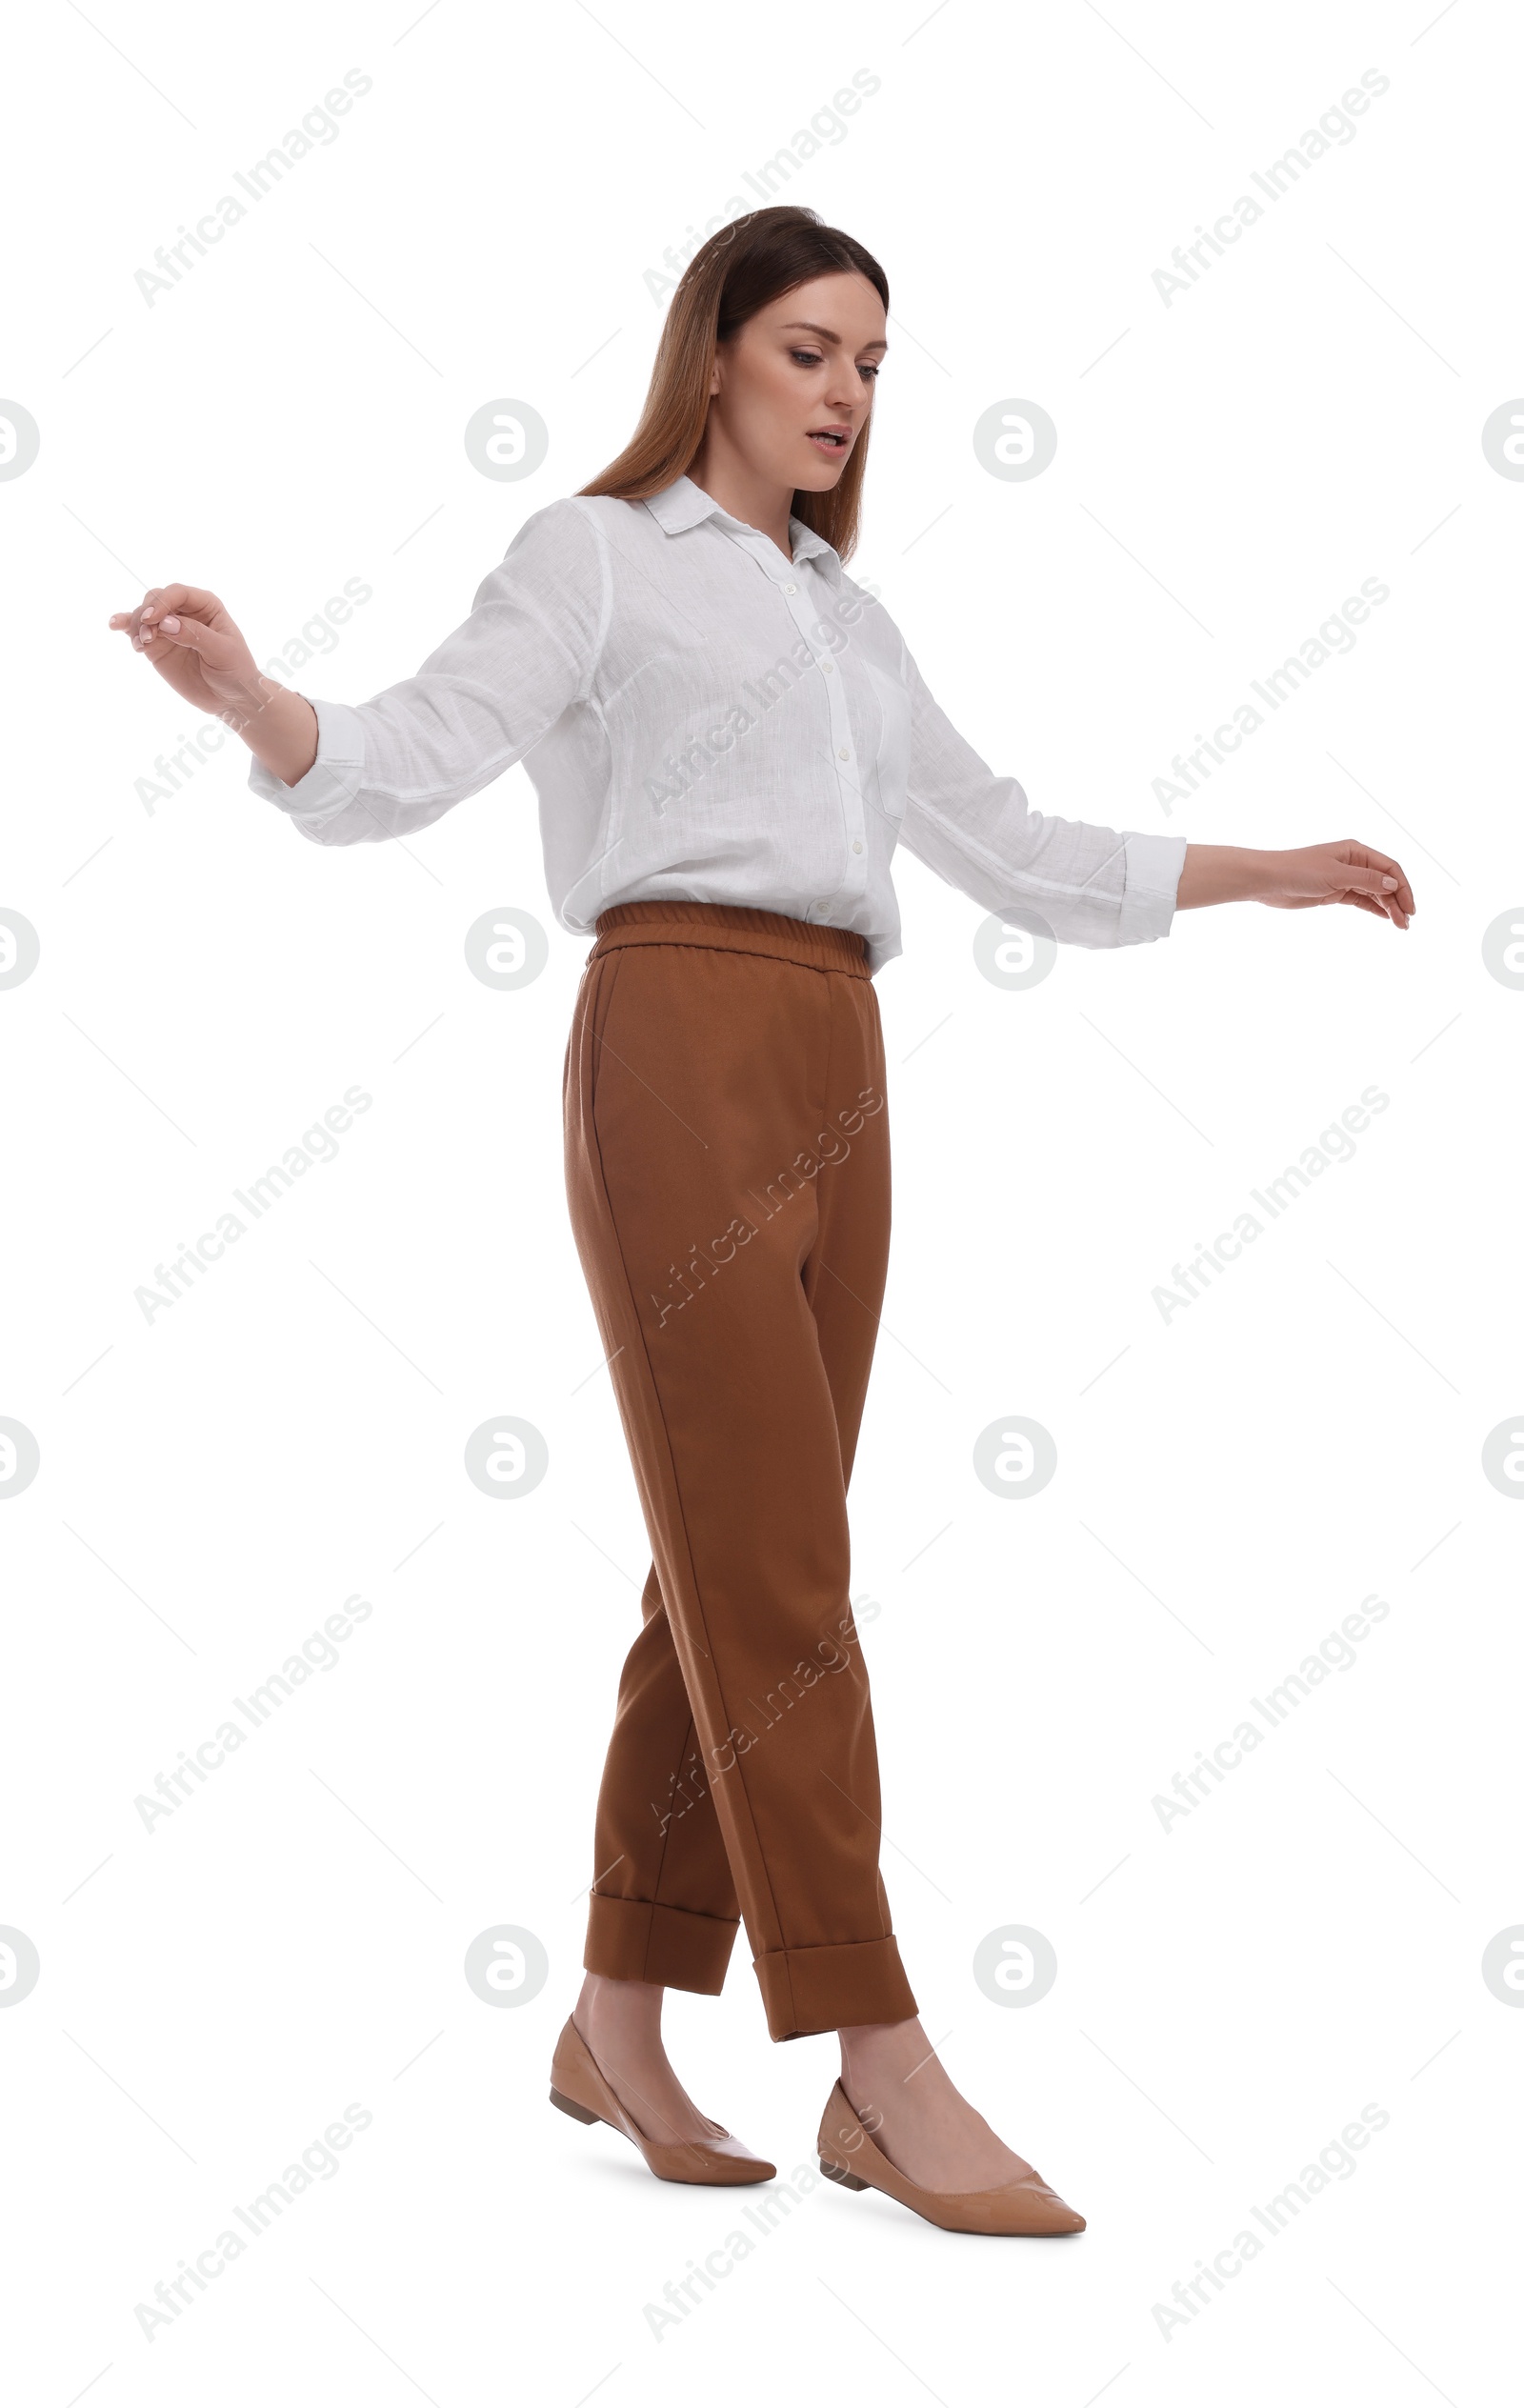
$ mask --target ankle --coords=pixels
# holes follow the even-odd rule
[[[840,2028],[837,2035],[840,2045],[843,2087],[851,2094],[852,2083],[903,2081],[933,2054],[918,2017],[897,2022]]]
[[[585,2037],[592,2038],[593,2031],[660,2047],[661,2043],[661,2019],[664,1992],[661,1987],[638,1981],[615,1978],[587,1972],[572,2017]]]

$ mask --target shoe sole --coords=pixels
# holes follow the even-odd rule
[[[861,2178],[822,2157],[818,2159],[821,2176],[851,2191],[861,2191],[873,2187]],[[1062,2228],[1018,2235],[997,2236],[1007,2237],[1072,2237],[1073,2234]],[[881,2195],[892,2198],[892,2194],[885,2193]],[[911,2213],[919,2214],[919,2210],[910,2209]],[[945,2230],[959,2228],[940,2227]],[[1082,2223],[1077,2229],[1085,2230]]]
[[[854,2191],[861,2191],[871,2187],[862,2179],[821,2157],[818,2167],[823,2176],[843,2187]]]
[[[581,2123],[588,2125],[599,2123],[605,2120],[595,2113],[560,2093],[552,2086],[550,2091],[550,2097],[552,2104],[562,2112]]]

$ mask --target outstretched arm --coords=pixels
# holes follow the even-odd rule
[[[1389,919],[1397,928],[1406,929],[1416,908],[1410,884],[1398,862],[1356,840],[1280,851],[1188,843],[1175,898],[1177,910],[1247,899],[1280,908],[1304,908],[1332,903],[1350,904]]]
[[[153,590],[136,609],[111,619],[184,699],[226,720],[254,753],[250,787],[316,843],[337,846],[411,834],[494,779],[533,747],[592,681],[607,615],[607,581],[603,541],[587,504],[570,500],[551,505],[529,519],[478,590],[470,615],[425,661],[416,673],[358,705],[311,699],[260,673],[241,632],[216,595],[183,584]]]
[[[898,839],[947,880],[993,911],[1023,904],[1040,913],[1060,942],[1114,947],[1168,934],[1174,911],[1243,899],[1292,910],[1330,903],[1351,904],[1406,929],[1416,905],[1400,863],[1355,840],[1280,851],[1198,844],[1175,835],[1121,831],[1033,813],[1018,781],[993,773],[937,706],[901,638],[901,669],[911,702],[909,796]]]
[[[1058,942],[1096,948],[1153,941],[1169,933],[1188,846],[1183,835],[1129,831],[1033,812],[1018,780],[993,773],[933,699],[900,636],[900,674],[910,704],[907,795],[896,841],[951,884],[993,913],[1024,908],[1039,915]]]
[[[135,610],[111,615],[109,626],[128,634],[133,650],[148,654],[167,682],[195,708],[216,716],[241,735],[258,760],[281,781],[291,786],[311,768],[318,751],[318,722],[311,703],[258,671],[243,634],[218,597],[207,590],[179,583],[150,590]]]

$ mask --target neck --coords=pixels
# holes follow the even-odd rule
[[[732,515],[768,536],[788,558],[793,557],[788,524],[792,512],[793,492],[751,468],[735,454],[722,451],[707,439],[686,472],[689,478]]]

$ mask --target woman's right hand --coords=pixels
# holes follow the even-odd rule
[[[146,653],[160,675],[191,706],[212,714],[259,709],[272,681],[262,680],[244,636],[218,598],[208,591],[178,583],[149,591],[134,611],[113,614],[110,627],[127,632],[134,650]]]
[[[148,592],[136,609],[111,615],[109,625],[129,634],[133,650],[144,653],[166,682],[190,705],[232,726],[259,759],[283,782],[294,785],[315,759],[319,736],[312,704],[259,672],[241,631],[213,593],[179,582]]]

